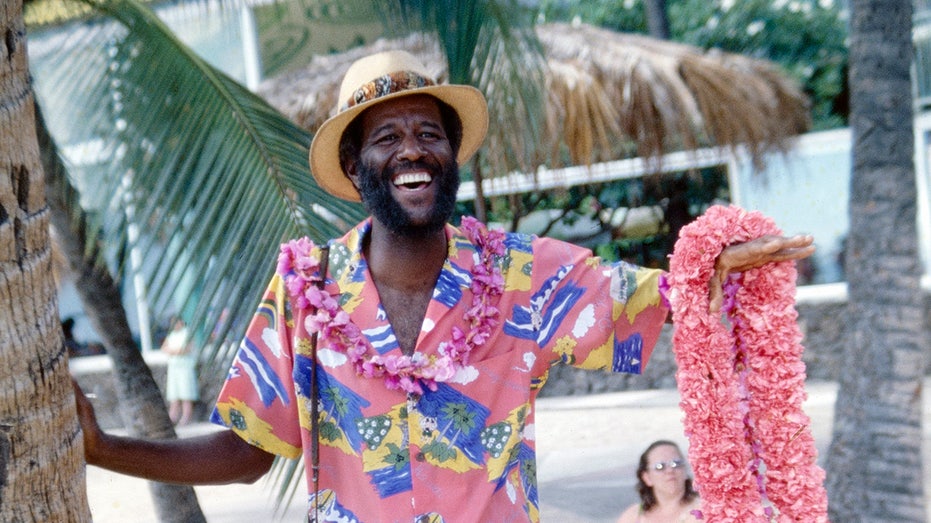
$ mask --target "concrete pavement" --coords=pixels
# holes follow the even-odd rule
[[[655,439],[672,439],[687,447],[682,427],[678,393],[674,390],[651,390],[540,399],[537,404],[538,476],[541,504],[541,519],[545,522],[576,523],[613,523],[624,507],[636,500],[634,472],[640,452]],[[300,494],[289,510],[275,518],[270,489],[261,479],[257,484],[208,487],[196,487],[198,497],[210,523],[254,523],[258,521],[301,521],[304,511]],[[95,522],[104,523],[131,521],[142,523],[157,523],[145,481],[118,475],[93,467],[88,467],[88,494]],[[809,383],[805,411],[812,419],[812,430],[819,452],[823,457],[830,439],[836,383]],[[925,400],[925,459],[929,457],[931,401]],[[183,436],[209,429],[205,424],[181,430]]]

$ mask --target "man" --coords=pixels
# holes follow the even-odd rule
[[[341,86],[339,113],[322,125],[310,149],[310,165],[317,182],[336,197],[363,202],[373,216],[330,245],[326,252],[304,240],[284,244],[277,271],[243,341],[212,418],[231,429],[194,439],[147,441],[113,437],[99,431],[87,400],[78,395],[88,463],[158,481],[191,484],[253,481],[267,472],[274,455],[306,456],[311,521],[535,521],[539,519],[535,472],[534,401],[553,364],[563,362],[586,368],[640,372],[668,315],[657,287],[661,272],[623,264],[603,266],[586,250],[555,240],[492,232],[466,218],[460,228],[449,225],[459,181],[458,167],[478,149],[487,129],[487,108],[481,93],[468,86],[436,85],[416,58],[400,51],[367,56],[350,67]],[[789,238],[766,238],[726,248],[717,262],[718,277],[773,261],[810,256],[812,237]],[[720,285],[711,286],[712,308],[720,305]]]

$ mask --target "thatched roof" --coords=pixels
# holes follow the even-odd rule
[[[754,155],[773,149],[781,149],[786,139],[806,131],[809,126],[808,101],[797,86],[770,63],[735,54],[711,51],[639,35],[618,33],[586,25],[549,24],[537,26],[537,34],[543,46],[546,61],[547,127],[542,143],[535,144],[535,162],[553,167],[563,165],[566,155],[576,165],[634,156],[653,157],[671,151],[707,146],[747,146]],[[416,34],[401,40],[379,40],[375,44],[340,54],[315,57],[306,68],[265,81],[258,93],[298,124],[313,133],[334,110],[339,83],[345,71],[356,58],[381,50],[404,48],[433,65],[439,79],[445,78],[445,61],[434,39]],[[506,135],[514,130],[493,124],[485,147],[508,142]],[[493,165],[495,154],[486,155],[496,175],[514,167]]]

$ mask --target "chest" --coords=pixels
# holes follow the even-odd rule
[[[432,288],[419,289],[413,292],[409,290],[402,291],[387,287],[379,287],[379,298],[399,344],[404,354],[412,354],[415,348],[432,295]]]

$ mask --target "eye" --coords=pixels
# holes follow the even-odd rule
[[[390,143],[396,140],[397,137],[398,136],[392,133],[377,136],[374,141],[374,143],[379,144],[385,144]]]
[[[430,123],[421,126],[418,133],[418,136],[423,139],[432,140],[442,140],[446,138],[442,128],[437,125]]]
[[[665,462],[659,462],[653,465],[653,469],[659,472],[668,469],[675,470],[684,467],[685,463],[683,460],[673,460]]]

